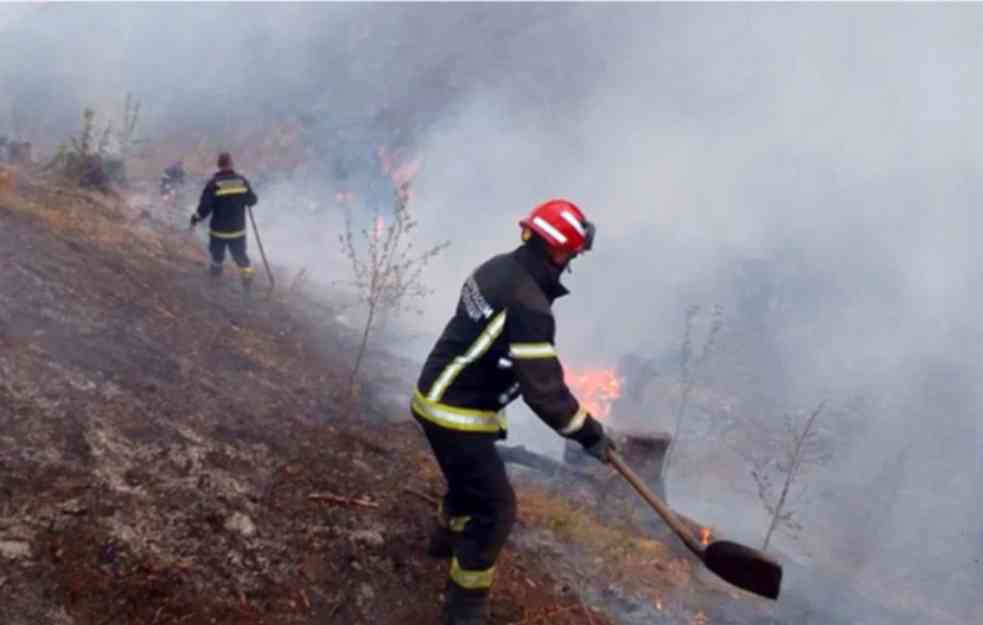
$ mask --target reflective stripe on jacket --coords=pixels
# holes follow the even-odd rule
[[[210,230],[211,235],[220,238],[237,238],[246,236],[246,208],[255,205],[258,200],[247,179],[233,171],[220,171],[213,176],[206,185],[202,193],[197,212],[199,218],[204,219],[211,215]]]
[[[449,429],[505,435],[504,407],[520,395],[537,415],[561,434],[575,437],[589,418],[566,386],[555,346],[555,323],[551,308],[554,299],[568,293],[559,282],[560,269],[549,263],[541,251],[528,243],[511,252],[494,257],[476,269],[463,285],[456,311],[432,350],[421,373],[411,406],[417,417]]]

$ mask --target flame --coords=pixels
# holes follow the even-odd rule
[[[656,599],[655,605],[658,610],[662,610],[663,609],[663,605],[661,599],[657,598]]]
[[[621,381],[616,375],[614,369],[592,368],[568,369],[565,373],[565,381],[580,401],[584,408],[597,418],[605,418],[609,416],[612,404],[621,394]]]
[[[711,530],[706,527],[700,527],[700,542],[704,545],[709,545],[711,536]]]
[[[708,625],[709,620],[705,613],[701,609],[689,621],[694,625]]]
[[[410,184],[419,172],[422,160],[418,157],[406,157],[403,150],[391,150],[385,146],[378,146],[377,151],[383,170],[390,178],[403,199],[408,202],[411,196],[409,189]]]

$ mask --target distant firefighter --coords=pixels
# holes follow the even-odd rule
[[[183,162],[178,160],[166,168],[161,178],[160,187],[160,192],[162,196],[169,196],[175,193],[184,186],[186,179],[186,173],[183,166]]]
[[[209,273],[215,277],[221,275],[227,246],[240,271],[244,287],[248,289],[251,285],[255,272],[246,253],[246,209],[256,204],[258,199],[247,179],[234,171],[231,155],[224,152],[219,155],[217,163],[219,170],[209,181],[203,190],[197,211],[191,216],[191,227],[211,215],[210,230],[210,251],[212,260]]]

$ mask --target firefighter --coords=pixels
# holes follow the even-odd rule
[[[505,406],[520,395],[532,410],[561,435],[579,442],[591,455],[606,463],[613,445],[601,426],[576,400],[565,383],[554,344],[555,324],[551,309],[552,301],[568,293],[559,278],[572,259],[592,247],[594,228],[576,205],[558,198],[538,206],[520,223],[523,244],[511,252],[496,256],[479,266],[464,282],[456,311],[433,348],[423,368],[411,404],[412,413],[421,426],[448,484],[428,550],[431,556],[450,558],[444,619],[448,625],[481,625],[497,559],[516,517],[516,498],[494,443],[506,435]]]
[[[178,160],[165,169],[160,182],[160,192],[162,196],[170,196],[178,191],[184,185],[186,176],[182,161]]]
[[[211,214],[210,233],[210,252],[212,261],[209,269],[212,276],[217,277],[221,275],[227,246],[240,271],[244,287],[249,288],[255,275],[255,271],[246,252],[246,209],[256,204],[258,200],[247,179],[234,171],[230,154],[223,152],[218,156],[217,165],[219,170],[209,181],[203,190],[197,210],[191,217],[192,228]]]

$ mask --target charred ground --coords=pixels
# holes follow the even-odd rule
[[[381,624],[436,623],[446,565],[422,555],[441,479],[415,426],[404,419],[403,408],[351,402],[346,385],[352,337],[328,323],[332,310],[299,293],[244,299],[234,275],[213,286],[203,272],[205,255],[190,235],[164,223],[156,209],[139,208],[130,198],[69,191],[29,171],[18,171],[0,192],[0,589],[0,622],[11,625],[66,624]],[[675,544],[644,537],[633,524],[602,522],[592,510],[590,492],[569,500],[529,482],[520,489],[520,528],[504,556],[492,603],[494,623],[605,624],[618,620],[592,608],[629,597],[660,610],[658,622],[713,622],[714,609],[738,596],[698,576]],[[637,610],[630,600],[613,612]],[[753,614],[756,602],[740,598]]]

